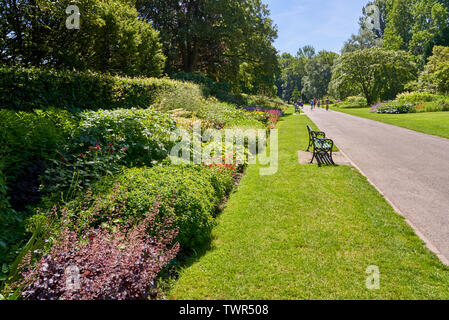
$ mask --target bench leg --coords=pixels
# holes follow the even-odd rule
[[[311,159],[310,164],[312,164],[316,156],[315,150],[313,153],[312,161]]]

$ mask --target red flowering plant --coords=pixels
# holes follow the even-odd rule
[[[209,162],[207,163],[203,163],[203,165],[210,167],[227,171],[233,176],[243,172],[245,168],[248,164],[248,160],[250,152],[246,146],[243,148],[237,147],[235,143],[225,142],[218,141],[218,142],[215,141],[207,144],[203,144],[203,148],[207,147],[211,150]],[[232,154],[225,154],[228,150],[232,150]],[[219,154],[215,152],[220,151]]]
[[[113,220],[115,216],[120,216],[121,206],[117,206],[114,212],[110,213],[108,221],[98,225],[94,223],[95,217],[101,214],[100,210],[96,208],[91,221],[95,225],[88,228],[78,228],[73,225],[73,219],[65,209],[59,211],[61,224],[60,230],[49,235],[49,239],[53,238],[53,246],[43,254],[37,251],[27,254],[23,263],[23,279],[18,285],[21,289],[21,295],[22,299],[41,300],[111,300],[153,299],[157,297],[157,278],[159,274],[176,256],[179,250],[179,243],[173,244],[178,232],[177,228],[173,228],[173,215],[159,216],[160,205],[157,201],[152,210],[140,220],[124,224],[116,224]],[[31,263],[33,254],[40,256],[35,264]]]
[[[55,159],[51,160],[52,164],[45,172],[42,179],[41,190],[44,194],[51,194],[59,196],[62,194],[65,201],[71,200],[75,194],[79,193],[87,188],[104,176],[111,176],[121,171],[125,163],[124,159],[127,153],[127,149],[108,144],[104,146],[98,144],[90,147],[86,150],[78,154],[61,154],[59,159]]]

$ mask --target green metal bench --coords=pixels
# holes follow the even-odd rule
[[[334,143],[332,140],[326,138],[325,133],[320,131],[313,131],[311,127],[308,124],[307,127],[309,134],[309,145],[307,151],[309,151],[311,146],[313,149],[313,155],[312,159],[310,163],[313,163],[313,160],[316,159],[320,167],[323,164],[335,165],[332,156],[333,149]]]
[[[313,139],[316,138],[326,138],[326,136],[324,132],[320,131],[313,131],[313,130],[308,124],[307,127],[309,135],[309,144],[307,150],[308,151],[310,151],[310,148],[313,147]]]

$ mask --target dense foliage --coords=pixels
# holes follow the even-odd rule
[[[0,110],[0,156],[2,163],[2,169],[6,178],[7,194],[12,207],[19,210],[24,210],[26,205],[38,202],[40,197],[39,184],[40,184],[39,177],[49,163],[49,159],[57,158],[57,150],[63,146],[67,141],[69,132],[73,127],[74,123],[70,115],[66,112],[61,112],[55,109],[50,109],[45,111],[37,110],[34,112],[17,112],[6,110]]]
[[[379,99],[384,100],[392,99],[399,93],[403,91],[406,84],[410,81],[416,79],[416,68],[410,57],[407,53],[400,51],[385,50],[380,48],[375,47],[367,49],[350,52],[342,55],[336,63],[332,72],[332,81],[330,86],[335,96],[339,97],[343,97],[348,91],[355,90],[362,93],[366,99],[368,104],[372,104]]]
[[[226,81],[231,84],[235,90],[254,93],[273,93],[274,77],[277,68],[276,51],[271,44],[277,35],[276,30],[271,21],[267,7],[259,0],[234,1],[230,0],[206,1],[186,1],[160,0],[156,1],[138,0],[137,7],[143,18],[153,22],[154,26],[160,33],[167,61],[166,70],[169,74],[180,72],[189,72],[201,73],[210,77],[214,80]]]
[[[114,213],[113,209],[121,200],[126,198],[126,204],[120,214],[119,221],[124,224],[144,218],[147,212],[158,202],[160,206],[160,215],[169,217],[174,214],[174,225],[179,228],[179,234],[177,238],[182,249],[189,250],[198,246],[207,241],[214,222],[214,216],[222,200],[232,187],[234,171],[223,167],[211,168],[204,166],[185,166],[178,165],[140,169],[136,168],[130,169],[108,181],[102,181],[93,191],[100,193],[99,199],[83,210],[83,199],[81,198],[70,205],[72,215],[88,222],[99,207],[103,215],[95,217],[101,221],[109,217],[108,212]],[[119,183],[118,189],[114,181]]]
[[[165,60],[157,32],[153,28],[151,24],[138,18],[138,13],[131,1],[119,0],[87,0],[74,3],[68,0],[60,0],[56,1],[44,0],[33,1],[27,0],[10,0],[0,2],[0,61],[8,65],[55,67],[61,69],[89,70],[133,76],[139,75],[146,76],[161,76]],[[80,24],[78,29],[67,29],[66,20],[70,17],[66,12],[66,7],[75,3],[80,11]]]
[[[12,68],[2,67],[0,71],[0,108],[6,108],[16,110],[32,110],[38,108],[48,108],[49,106],[66,109],[79,109],[120,108],[147,107],[162,100],[167,96],[175,94],[196,96],[202,98],[202,92],[198,85],[166,79],[146,78],[128,78],[97,73],[61,71],[38,69]]]
[[[424,71],[420,77],[420,83],[418,86],[422,87],[436,93],[449,94],[449,47],[435,46],[433,50],[433,55],[429,59]]]

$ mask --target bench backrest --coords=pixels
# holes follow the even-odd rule
[[[307,127],[309,134],[310,136],[310,134],[313,130],[312,129],[308,124]]]

